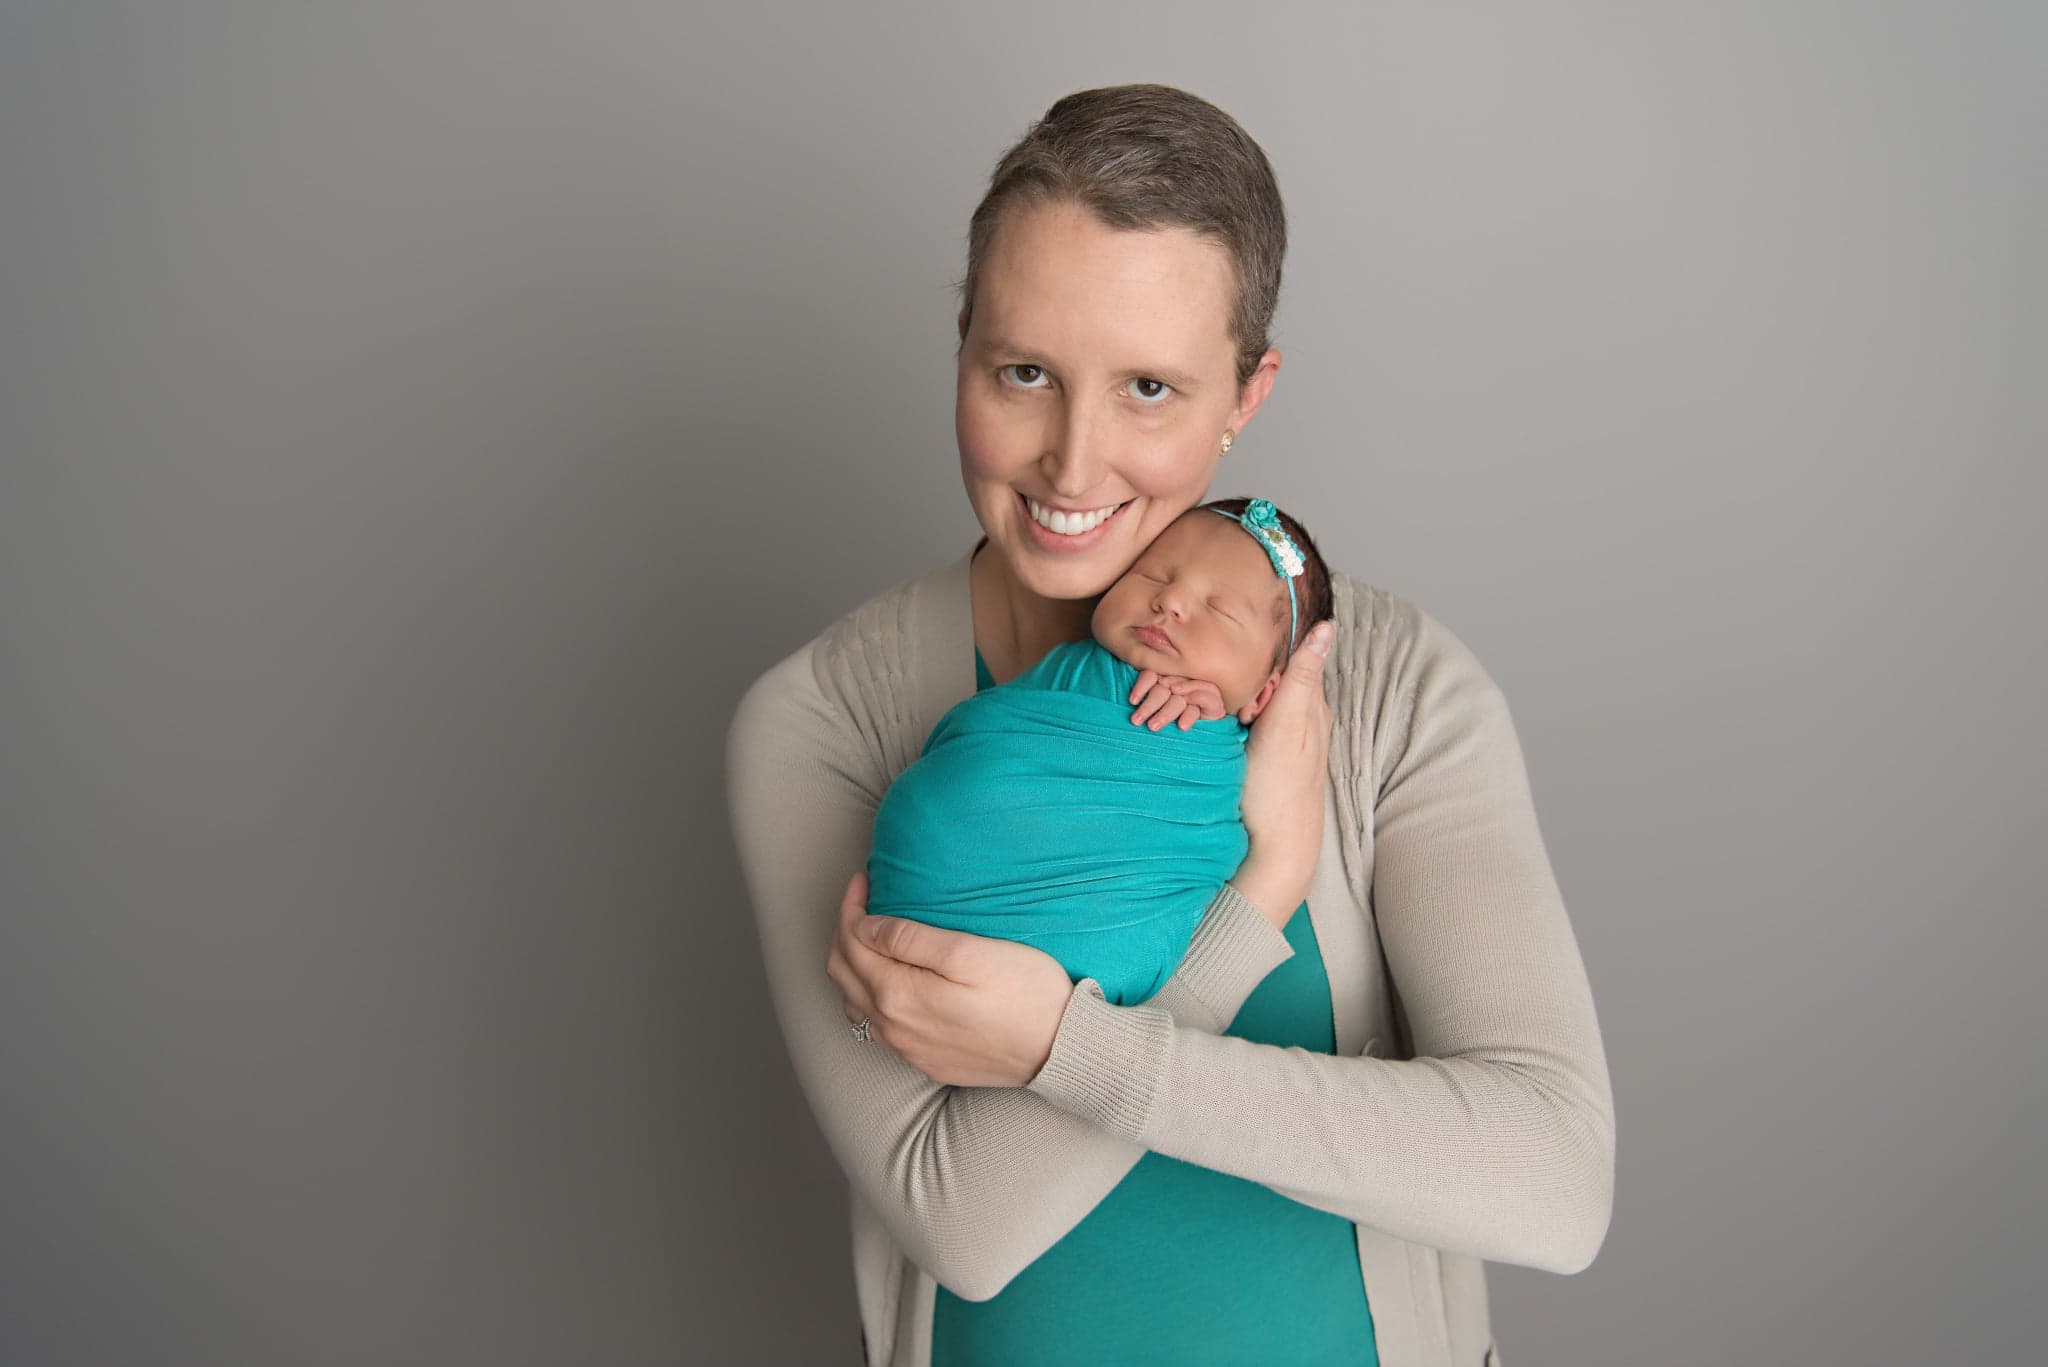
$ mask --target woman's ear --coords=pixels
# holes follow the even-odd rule
[[[1269,348],[1262,356],[1253,373],[1240,387],[1238,404],[1232,413],[1229,425],[1230,430],[1240,434],[1262,405],[1274,384],[1281,361],[1281,354],[1277,348]]]
[[[1238,719],[1248,726],[1261,714],[1270,700],[1282,677],[1282,670],[1275,670],[1255,698],[1237,713]]]

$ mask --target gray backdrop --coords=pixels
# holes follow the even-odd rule
[[[722,808],[723,728],[745,683],[858,600],[971,544],[951,436],[951,320],[966,219],[997,153],[1061,92],[1121,80],[1182,83],[1231,109],[1272,155],[1291,211],[1279,387],[1215,486],[1303,506],[1336,565],[1415,599],[1469,642],[1512,700],[1548,842],[1592,978],[1618,1096],[1619,1200],[1603,1255],[1577,1278],[1495,1267],[1496,1330],[1511,1365],[2020,1361],[2038,1351],[2044,1140],[2041,827],[2044,348],[2044,10],[2034,5],[987,6],[702,13],[687,5],[66,3],[0,9],[0,928],[0,1360],[10,1364],[581,1364],[853,1361],[855,1332],[840,1178],[797,1092],[776,1031]]]

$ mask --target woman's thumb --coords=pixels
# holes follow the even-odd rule
[[[1334,625],[1326,619],[1313,627],[1287,662],[1266,712],[1270,712],[1274,706],[1292,708],[1306,705],[1306,698],[1322,688],[1321,677],[1334,634]]]
[[[1334,634],[1334,624],[1327,619],[1313,626],[1303,642],[1303,648],[1296,652],[1289,666],[1289,673],[1299,672],[1305,675],[1319,675],[1327,658]]]
[[[855,934],[871,948],[899,961],[929,966],[931,927],[913,920],[889,916],[867,915],[855,927]]]

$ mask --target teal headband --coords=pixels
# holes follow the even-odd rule
[[[1288,653],[1293,651],[1298,620],[1298,612],[1293,580],[1304,572],[1305,562],[1300,550],[1284,530],[1274,504],[1264,499],[1252,499],[1242,514],[1233,514],[1215,507],[1208,510],[1236,521],[1259,542],[1287,587],[1290,612]]]

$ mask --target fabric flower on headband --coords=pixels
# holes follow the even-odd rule
[[[1268,500],[1256,499],[1250,502],[1241,520],[1265,545],[1278,571],[1288,578],[1296,577],[1305,572],[1305,562],[1280,521],[1276,506]]]

